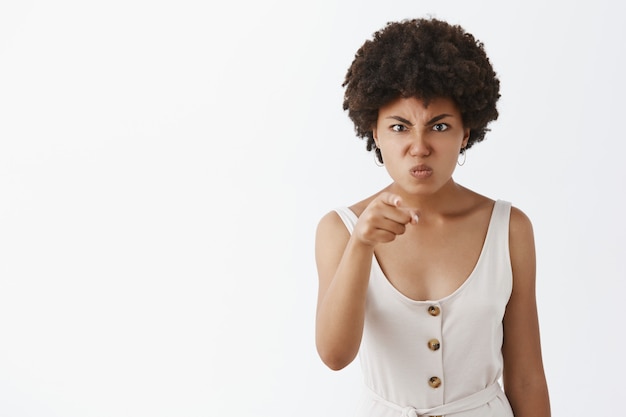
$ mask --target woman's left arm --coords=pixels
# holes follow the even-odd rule
[[[509,240],[513,279],[513,288],[503,321],[504,331],[503,351],[504,365],[503,378],[505,391],[516,417],[550,417],[550,405],[547,384],[543,366],[535,290],[536,268],[536,257],[532,224],[526,215],[518,209],[512,208],[511,212]]]

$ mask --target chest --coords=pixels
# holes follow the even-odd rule
[[[398,237],[392,242],[379,246],[375,252],[376,258],[386,277],[395,288],[407,297],[416,300],[435,300],[443,298],[451,294],[463,285],[474,269],[480,257],[487,234],[489,223],[489,217],[483,217],[468,221],[460,221],[437,225],[422,224],[408,229],[406,233]]]

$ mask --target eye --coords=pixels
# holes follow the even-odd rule
[[[447,124],[443,123],[438,123],[434,125],[433,125],[432,129],[435,131],[442,132],[448,129],[449,127]]]
[[[408,130],[407,127],[401,124],[395,124],[390,126],[390,129],[395,132],[403,132]]]

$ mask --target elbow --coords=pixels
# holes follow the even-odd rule
[[[346,367],[353,361],[356,356],[356,354],[349,352],[335,351],[329,350],[325,350],[318,347],[318,353],[323,363],[329,368],[334,371],[338,371]]]
[[[347,331],[342,332],[334,331],[330,331],[322,326],[318,326],[315,339],[315,343],[319,357],[326,366],[332,370],[337,371],[342,369],[349,365],[356,357],[360,348],[361,334],[359,333]]]
[[[334,371],[338,371],[341,370],[347,366],[351,361],[342,360],[334,359],[326,359],[322,358],[322,360],[326,366],[330,369]]]

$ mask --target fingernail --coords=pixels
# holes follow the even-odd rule
[[[413,217],[413,219],[416,224],[419,220],[419,218],[417,214],[413,214],[412,219]]]
[[[394,205],[397,207],[398,206],[400,202],[400,198],[398,197],[397,196],[394,200]]]

